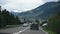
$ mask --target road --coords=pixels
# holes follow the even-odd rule
[[[0,34],[47,34],[45,32],[41,30],[41,28],[38,30],[30,30],[30,26],[26,27],[25,27],[19,26],[21,27],[11,28],[3,30],[0,30]]]
[[[12,33],[20,31],[25,29],[26,27],[19,26],[21,27],[12,28],[1,30],[0,29],[0,34],[12,34]]]
[[[28,29],[24,31],[19,34],[48,34],[44,32],[40,29],[38,30],[37,30],[32,30]]]

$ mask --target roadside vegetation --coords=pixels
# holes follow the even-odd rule
[[[18,17],[19,16],[15,16],[7,10],[6,9],[2,10],[0,8],[0,29],[4,28],[8,25],[19,25],[21,24],[21,22]],[[6,27],[9,28],[10,28],[10,27]],[[14,26],[10,26],[12,27]]]
[[[49,30],[50,29],[57,34],[60,34],[60,12],[59,12],[53,16],[49,18],[48,25]]]
[[[44,27],[43,26],[43,30],[47,32],[49,34],[56,34],[56,33],[49,29],[50,28]]]
[[[47,34],[60,34],[60,12],[57,13],[49,18],[48,21],[48,25],[43,27],[43,29],[47,32],[49,33]]]
[[[8,25],[5,27],[0,27],[0,30],[6,29],[13,28],[19,27],[21,25]]]

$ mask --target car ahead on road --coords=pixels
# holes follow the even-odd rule
[[[39,30],[39,25],[37,24],[32,24],[30,27],[31,30]]]
[[[23,26],[24,27],[26,27],[30,25],[28,23],[24,23]]]

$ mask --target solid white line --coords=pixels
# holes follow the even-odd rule
[[[49,34],[41,28],[40,27],[41,30],[47,34]]]
[[[21,34],[19,33],[23,32],[29,28],[28,26],[27,28],[21,31],[13,33],[14,34]]]

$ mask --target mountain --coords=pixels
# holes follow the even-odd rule
[[[20,15],[20,18],[33,18],[44,19],[48,19],[50,16],[56,14],[59,10],[60,12],[60,1],[56,2],[48,2],[43,5],[31,10],[24,12],[18,14],[19,17]]]
[[[16,16],[21,12],[15,12],[13,11],[11,12],[10,13]]]

